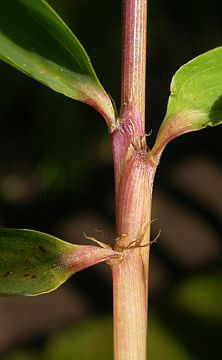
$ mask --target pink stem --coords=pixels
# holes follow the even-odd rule
[[[122,22],[123,26],[122,45],[122,68],[121,109],[121,113],[123,113],[126,107],[132,107],[136,106],[140,113],[143,128],[145,124],[144,118],[145,108],[145,89],[146,67],[146,44],[147,22],[147,0],[123,0],[122,7]]]
[[[146,360],[147,304],[149,238],[152,185],[155,171],[155,164],[149,161],[147,154],[145,135],[145,84],[146,62],[146,42],[147,0],[123,0],[122,12],[123,16],[122,59],[122,74],[121,107],[119,126],[113,132],[111,136],[114,166],[115,180],[116,214],[116,239],[114,249],[118,251],[123,251],[123,259],[112,263],[114,307],[114,360]]]
[[[114,295],[114,352],[115,360],[146,360],[146,354],[147,320],[146,316],[147,312],[146,291],[146,286],[144,280],[144,270],[142,265],[140,252],[139,249],[135,249],[129,251],[120,264],[113,267]]]

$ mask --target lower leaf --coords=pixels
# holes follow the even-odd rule
[[[16,229],[0,229],[0,295],[37,295],[53,291],[66,281],[71,275],[80,270],[95,264],[109,259],[118,255],[110,248],[101,248],[96,246],[78,245],[71,244],[49,235],[37,231]]]

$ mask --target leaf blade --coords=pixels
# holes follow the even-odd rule
[[[54,90],[74,99],[85,102],[93,107],[101,113],[105,118],[110,127],[115,123],[115,117],[113,107],[110,99],[100,83],[97,77],[86,52],[75,36],[53,9],[43,0],[8,0],[10,1],[0,3],[0,58],[24,73],[30,76]]]
[[[172,116],[178,113],[193,111],[199,112],[200,120],[196,122],[192,123],[193,130],[198,130],[207,126],[215,126],[222,123],[222,47],[217,47],[198,56],[179,68],[179,69],[172,78],[171,87],[171,94],[169,99],[165,121]],[[220,100],[220,105],[215,113],[214,106]]]
[[[176,137],[185,133],[202,129],[208,126],[214,126],[222,124],[222,46],[202,54],[198,56],[179,68],[172,79],[170,89],[171,93],[169,97],[166,114],[158,132],[156,141],[151,151],[151,156],[157,164],[163,150],[167,143]]]
[[[7,295],[23,294],[26,295],[33,295],[50,291],[56,288],[68,278],[71,274],[71,272],[59,269],[58,261],[61,254],[70,250],[75,250],[75,245],[67,244],[58,239],[42,233],[29,230],[9,229],[0,229],[0,293]]]
[[[61,285],[74,273],[87,267],[106,260],[116,256],[116,253],[111,249],[106,249],[94,246],[82,245],[76,245],[68,243],[50,235],[33,230],[11,229],[0,228],[0,295],[21,295],[32,296],[50,292],[56,289]]]

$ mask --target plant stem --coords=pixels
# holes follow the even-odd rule
[[[135,105],[139,111],[141,116],[141,121],[144,129],[145,123],[144,117],[145,109],[145,89],[146,67],[146,44],[147,22],[147,0],[122,0],[122,68],[121,75],[122,73],[121,90],[121,113],[123,113],[124,109],[129,106]]]
[[[148,269],[150,221],[152,188],[155,166],[147,153],[144,116],[145,110],[146,37],[146,24],[147,0],[123,0],[123,8],[122,69],[121,112],[119,122],[119,126],[111,135],[114,166],[115,182],[116,222],[116,239],[114,249],[123,252],[123,260],[112,263],[114,306],[114,360],[146,360],[147,322]]]
[[[155,169],[149,163],[146,157],[146,153],[139,150],[134,150],[132,156],[126,163],[120,182],[116,205],[117,217],[117,226],[116,230],[117,236],[114,250],[123,251],[123,260],[113,264],[112,269],[113,278],[114,314],[114,350],[115,360],[146,360],[147,322],[148,269],[149,241],[149,233],[151,201],[152,185]]]
[[[130,250],[121,263],[113,267],[114,295],[114,355],[116,360],[142,360],[146,359],[146,328],[147,324],[146,311],[147,306],[146,301],[146,289],[144,285],[144,271],[142,265],[140,253],[138,249]]]

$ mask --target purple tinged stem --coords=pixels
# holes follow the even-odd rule
[[[146,147],[145,122],[146,35],[147,9],[147,0],[123,0],[122,13],[123,32],[122,41],[122,68],[121,107],[119,125],[114,131],[111,136],[114,166],[115,184],[116,218],[116,240],[114,249],[123,251],[123,261],[112,265],[113,283],[114,323],[114,360],[146,360],[147,320],[148,276],[149,252],[149,244],[152,189],[153,179],[156,167],[154,162],[150,159]],[[130,247],[135,241],[138,247]]]
[[[136,107],[140,113],[142,127],[145,128],[145,122],[144,118],[145,110],[145,89],[146,67],[146,54],[147,12],[147,0],[123,0],[122,5],[122,22],[123,26],[122,43],[122,78],[121,85],[122,83],[121,92],[121,114],[124,114],[125,108],[137,106]]]

